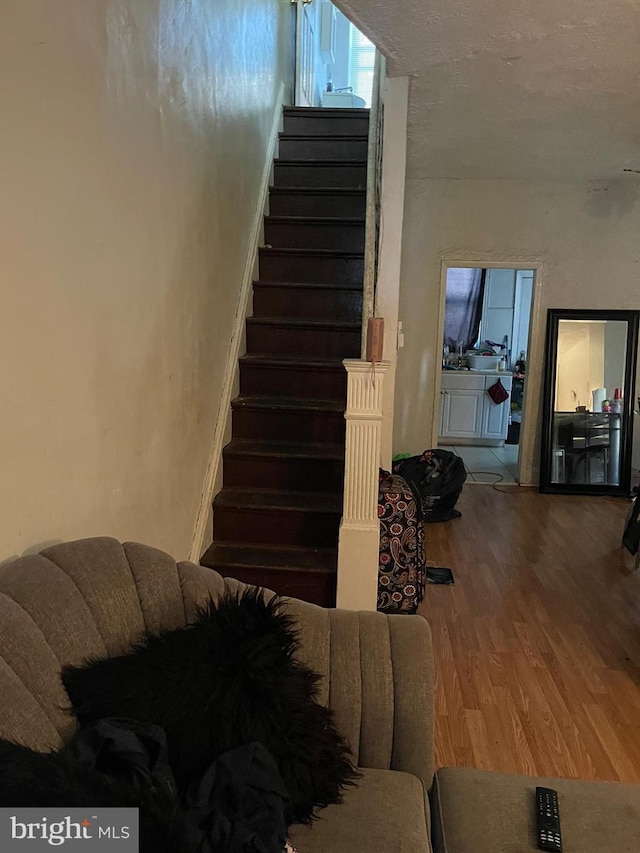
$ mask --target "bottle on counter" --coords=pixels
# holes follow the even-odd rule
[[[614,398],[611,404],[611,412],[621,414],[623,410],[623,406],[622,389],[617,387],[614,392]]]

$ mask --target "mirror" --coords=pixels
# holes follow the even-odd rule
[[[613,494],[629,494],[631,489],[631,458],[633,415],[639,313],[634,311],[552,310],[548,314],[540,491],[546,492]]]

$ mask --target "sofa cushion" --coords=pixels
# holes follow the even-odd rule
[[[433,843],[435,853],[506,853],[511,850],[526,853],[536,852],[534,799],[536,786],[552,787],[558,790],[561,828],[565,853],[636,853],[640,848],[640,785],[519,776],[464,768],[445,768],[437,772],[431,796],[432,802]]]
[[[429,812],[427,796],[422,782],[415,776],[406,772],[372,769],[363,769],[357,786],[346,791],[341,805],[328,807],[319,813],[319,819],[309,827],[295,827],[290,832],[292,844],[303,853],[353,853],[357,851],[392,851],[396,853],[428,853],[431,849],[429,838]]]
[[[171,766],[181,790],[196,776],[201,776],[216,756],[253,740],[262,743],[275,759],[291,800],[287,823],[309,821],[315,808],[340,801],[341,788],[354,778],[348,747],[333,725],[330,711],[315,701],[317,675],[294,658],[297,642],[293,620],[283,612],[277,598],[267,602],[255,588],[239,596],[226,596],[217,606],[211,603],[196,622],[183,628],[149,636],[127,654],[91,662],[85,667],[65,667],[62,677],[80,722],[85,726],[102,718],[127,718],[160,726],[166,733]]]

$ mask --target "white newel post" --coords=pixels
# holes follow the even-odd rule
[[[364,360],[346,359],[343,363],[348,375],[346,418],[345,469],[343,511],[339,537],[337,587],[337,607],[375,611],[377,602],[379,539],[379,524],[377,511],[381,437],[383,388],[384,376],[390,366],[388,361],[373,364]]]

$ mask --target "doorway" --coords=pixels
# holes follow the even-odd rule
[[[439,398],[435,409],[438,413],[438,446],[455,453],[464,460],[469,483],[519,483],[520,450],[525,416],[525,394],[536,269],[532,267],[446,264],[443,271],[442,366]]]
[[[296,55],[295,64],[295,106],[321,106],[331,108],[357,108],[370,107],[374,73],[375,47],[329,0],[291,0],[295,7]]]

